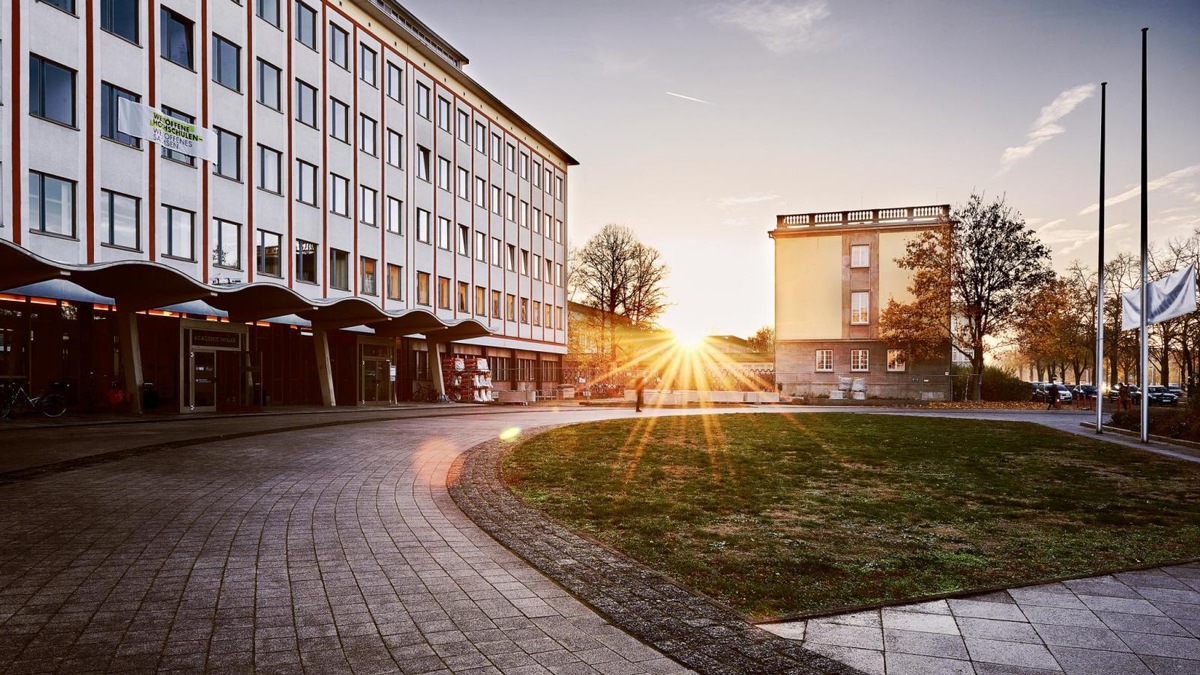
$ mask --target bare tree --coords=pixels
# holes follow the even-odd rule
[[[747,340],[754,352],[773,356],[775,352],[775,347],[776,335],[774,326],[763,326],[755,332],[756,333]]]

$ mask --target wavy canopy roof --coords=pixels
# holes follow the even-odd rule
[[[356,296],[325,301],[307,298],[285,286],[269,282],[216,286],[202,283],[174,268],[156,262],[130,261],[76,265],[61,263],[44,258],[8,241],[0,239],[0,292],[54,279],[65,279],[93,293],[113,299],[119,308],[140,311],[200,300],[212,307],[227,312],[233,322],[250,322],[295,314],[321,328],[332,329],[363,325],[373,329],[381,336],[397,337],[422,333],[437,341],[482,337],[492,334],[488,328],[474,319],[447,323],[426,310],[415,309],[398,312],[385,311],[373,303]]]

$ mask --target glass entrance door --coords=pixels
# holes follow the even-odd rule
[[[362,364],[362,392],[361,399],[364,404],[391,404],[392,383],[390,377],[390,367],[392,363],[388,360],[366,357]]]
[[[192,410],[206,412],[213,412],[216,408],[216,352],[196,350],[192,355],[192,376],[191,380],[192,392]]]

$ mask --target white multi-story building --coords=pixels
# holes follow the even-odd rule
[[[0,6],[0,121],[0,348],[0,376],[29,378],[36,389],[60,379],[86,404],[119,378],[128,390],[153,380],[157,398],[189,411],[257,401],[383,402],[406,397],[421,380],[439,380],[428,345],[441,343],[441,353],[487,355],[496,363],[496,388],[538,388],[557,383],[566,345],[567,169],[575,160],[462,71],[468,59],[393,0],[95,0],[13,0]],[[126,98],[209,131],[210,162],[138,136],[118,120]],[[121,346],[119,359],[100,358],[86,342],[111,335]],[[33,339],[62,332],[62,341]],[[80,353],[62,356],[61,343]]]

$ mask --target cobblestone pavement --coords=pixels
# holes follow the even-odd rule
[[[869,673],[881,675],[987,674],[1043,674],[1062,671],[1070,675],[1180,675],[1200,672],[1200,563],[1012,589],[973,598],[942,600],[803,621],[765,625],[765,629]]]
[[[483,533],[455,507],[443,485],[448,467],[461,450],[493,437],[507,425],[556,422],[566,414],[534,412],[397,421],[279,433],[130,456],[118,461],[66,469],[0,486],[0,670],[7,672],[161,671],[290,672],[525,672],[603,673],[674,672],[684,669],[605,621]],[[628,414],[621,410],[572,412],[571,419],[597,419]]]

